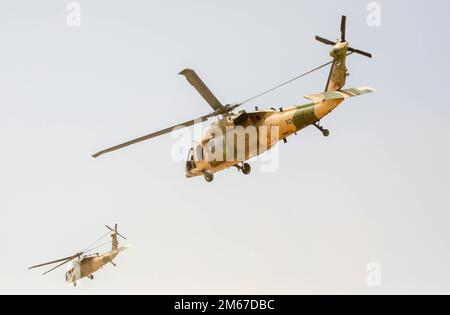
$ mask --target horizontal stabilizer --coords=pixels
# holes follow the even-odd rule
[[[129,245],[126,246],[122,246],[118,248],[118,252],[122,252],[132,247]]]
[[[312,100],[316,102],[317,101],[321,102],[326,100],[345,99],[350,97],[354,97],[374,92],[376,91],[372,88],[368,87],[363,87],[359,88],[355,88],[343,90],[336,91],[332,91],[309,95],[306,95],[305,98]]]

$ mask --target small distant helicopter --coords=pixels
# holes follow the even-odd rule
[[[316,36],[316,40],[324,44],[332,46],[330,54],[333,60],[284,83],[257,95],[243,102],[236,104],[223,105],[193,70],[187,69],[180,72],[199,93],[211,107],[214,111],[197,119],[188,121],[107,149],[92,155],[96,158],[104,154],[147,140],[169,133],[176,129],[192,126],[206,121],[210,118],[221,116],[219,120],[210,125],[200,143],[194,144],[190,150],[186,165],[186,177],[204,176],[207,182],[211,182],[214,178],[214,173],[233,167],[245,174],[251,173],[251,167],[246,161],[271,149],[278,142],[282,140],[286,143],[289,136],[293,135],[308,126],[315,126],[326,138],[330,134],[329,130],[323,128],[320,124],[321,119],[330,113],[347,98],[374,92],[375,90],[369,87],[365,87],[342,90],[348,76],[346,64],[347,56],[355,53],[372,59],[372,54],[350,47],[346,37],[346,17],[343,15],[341,22],[341,38],[336,42]],[[305,96],[312,103],[285,108],[262,110],[256,108],[256,112],[247,112],[243,110],[234,114],[234,110],[243,105],[298,79],[325,67],[331,64],[331,68],[326,85],[325,92]],[[259,144],[264,143],[266,146],[252,145],[251,140],[245,140],[245,155],[241,158],[212,158],[211,148],[216,149],[220,146],[236,151],[236,143],[225,136],[238,126],[245,127],[256,127],[257,133],[255,142]],[[261,127],[271,128],[277,127],[278,131],[275,138],[267,132],[260,132]],[[218,136],[216,130],[222,130],[222,135]]]
[[[118,236],[126,240],[126,238],[119,233],[117,223],[113,229],[106,225],[106,227],[109,231],[84,251],[75,254],[71,256],[46,263],[30,267],[29,270],[59,263],[61,263],[42,274],[45,275],[58,268],[72,261],[72,264],[65,274],[65,278],[66,282],[76,287],[78,281],[84,278],[94,279],[94,273],[109,263],[116,267],[116,265],[113,261],[118,255],[121,252],[130,247],[126,246],[119,247]],[[92,248],[108,235],[112,236],[112,250],[103,254],[98,254],[85,255],[88,253],[96,249],[104,246],[110,243],[109,241],[94,248]]]

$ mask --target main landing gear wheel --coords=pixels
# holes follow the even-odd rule
[[[204,177],[207,182],[212,182],[214,179],[214,175],[211,171],[208,171],[204,172]]]
[[[246,163],[239,163],[234,166],[239,170],[237,171],[244,173],[242,174],[249,175],[251,172],[251,168],[250,164]]]
[[[87,277],[91,280],[94,280],[94,276],[92,275],[91,275]]]
[[[74,282],[73,285],[75,287],[77,287],[77,282]]]
[[[314,125],[317,129],[321,131],[324,137],[329,137],[330,133],[331,132],[327,129],[324,129],[319,123],[315,123]]]
[[[246,163],[245,162],[242,166],[242,170],[243,174],[248,175],[251,173],[251,168],[250,164]]]

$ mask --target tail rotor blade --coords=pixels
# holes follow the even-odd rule
[[[332,45],[332,46],[336,44],[335,42],[321,37],[320,36],[316,36],[315,39],[320,42],[327,45]]]
[[[341,42],[346,42],[346,20],[347,20],[346,16],[342,16],[341,25]]]
[[[113,229],[107,225],[104,226],[112,232],[115,233],[119,236],[125,240],[126,240],[128,239],[117,231],[118,226],[116,223],[115,228],[116,229]]]
[[[358,49],[356,49],[349,47],[348,51],[349,50],[351,52],[359,54],[366,57],[371,58],[373,57],[372,54]]]
[[[121,237],[122,239],[127,240],[127,238],[121,234],[117,232],[117,235]]]

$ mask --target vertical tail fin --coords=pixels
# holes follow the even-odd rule
[[[112,242],[112,249],[113,251],[117,251],[119,248],[118,236],[119,236],[126,240],[126,238],[118,232],[118,225],[116,224],[114,229],[113,229],[106,225],[106,228],[110,230],[112,233],[111,232]]]
[[[349,46],[347,42],[342,43],[337,43],[333,48],[330,54],[333,58],[333,62],[327,82],[325,92],[337,91],[343,88],[345,85],[348,74],[346,64],[346,60]]]
[[[119,247],[119,244],[117,234],[115,231],[114,234],[113,232],[111,236],[112,238],[112,251],[117,251]]]

